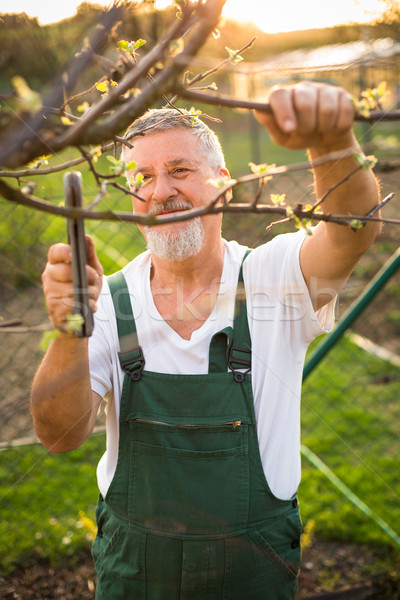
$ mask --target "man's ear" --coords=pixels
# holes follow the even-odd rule
[[[225,178],[230,179],[230,174],[227,168],[225,167],[220,167],[219,172],[219,176]],[[226,192],[225,197],[227,203],[229,203],[232,198],[233,194],[232,190],[230,188],[230,190]]]

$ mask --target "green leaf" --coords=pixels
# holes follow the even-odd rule
[[[370,155],[366,156],[361,153],[359,153],[353,156],[356,163],[362,167],[365,170],[373,169],[376,165],[378,160],[374,155]]]
[[[305,218],[303,218],[300,222],[300,226],[304,229],[305,233],[309,236],[313,235],[313,231],[312,230],[313,224],[312,220]]]
[[[248,164],[253,174],[260,174],[265,173],[267,169],[267,165],[266,163],[260,164],[254,164],[256,163],[250,161]]]
[[[83,103],[76,107],[79,112],[85,113],[90,108],[90,104],[86,101],[83,102]]]
[[[142,188],[148,184],[151,180],[151,178],[150,178],[145,181],[144,182],[144,177],[142,173],[138,172],[135,176],[130,178],[130,184],[135,187],[136,191]]]
[[[120,166],[122,162],[120,159],[118,159],[112,155],[109,155],[105,158],[115,166]]]
[[[140,38],[134,42],[134,50],[135,50],[141,47],[146,44],[146,40]]]
[[[242,61],[243,59],[242,55],[241,57],[238,50],[233,50],[228,47],[225,47],[226,51],[227,50],[230,60],[230,61],[232,64],[236,64]]]
[[[362,229],[364,226],[362,222],[360,220],[356,219],[352,219],[350,222],[350,227],[354,230]]]
[[[97,82],[95,85],[96,89],[100,91],[101,92],[107,92],[109,87],[109,83],[107,79],[106,81],[102,82]]]
[[[286,194],[272,194],[270,195],[272,203],[276,206],[284,206],[286,201]]]
[[[65,328],[68,333],[74,333],[80,331],[82,326],[84,322],[84,319],[82,315],[78,314],[69,314],[71,315],[67,315],[67,322]]]
[[[232,179],[231,179],[227,176],[223,176],[216,179],[209,179],[205,182],[221,190],[231,187],[236,183],[236,180]]]
[[[194,109],[196,108],[192,106],[189,111],[188,111],[191,116],[192,114],[191,121],[192,126],[193,126],[198,118],[202,113],[203,112],[199,109]]]
[[[290,218],[294,217],[293,216],[293,208],[291,206],[287,206],[286,209],[286,216]]]
[[[56,329],[54,329],[49,331],[45,331],[42,336],[40,343],[40,348],[43,352],[47,351],[48,347],[50,346],[51,342],[59,337],[60,333],[60,331]]]
[[[11,82],[16,92],[17,96],[20,100],[20,105],[22,110],[30,112],[36,112],[40,109],[42,105],[42,101],[39,93],[31,89],[25,80],[21,76],[15,75],[17,76],[12,77]]]
[[[140,39],[129,42],[125,40],[121,40],[117,43],[118,47],[118,49],[122,50],[132,55],[132,56],[136,56],[137,55],[136,50],[146,44],[146,40],[139,38]]]

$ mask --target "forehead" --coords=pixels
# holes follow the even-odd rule
[[[200,150],[199,138],[189,129],[177,128],[173,128],[162,131],[154,131],[134,139],[131,143],[133,144],[133,148],[129,150],[129,158],[137,163],[138,168],[142,164],[164,163],[173,161],[186,159],[199,164],[207,162]]]

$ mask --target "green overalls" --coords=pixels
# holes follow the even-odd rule
[[[300,561],[300,540],[301,526],[296,497],[287,501],[277,499],[270,490],[263,471],[258,445],[250,372],[251,348],[245,301],[236,300],[234,325],[214,335],[210,344],[209,373],[204,375],[174,375],[151,372],[144,370],[145,358],[135,339],[136,329],[125,280],[120,272],[108,278],[116,312],[121,351],[119,355],[125,375],[120,409],[119,452],[116,470],[105,499],[101,497],[96,512],[98,531],[93,547],[97,573],[96,600],[289,600],[294,598]],[[239,285],[243,281],[241,267]]]

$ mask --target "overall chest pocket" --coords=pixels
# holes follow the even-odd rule
[[[129,518],[144,525],[147,529],[174,534],[216,534],[243,528],[246,522],[248,508],[249,486],[248,459],[248,427],[240,421],[210,424],[183,424],[137,419],[130,423]]]

